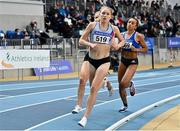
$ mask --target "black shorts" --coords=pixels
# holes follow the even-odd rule
[[[96,69],[101,65],[105,63],[111,62],[110,61],[110,57],[108,57],[100,59],[95,60],[97,59],[93,59],[89,57],[88,59],[89,63],[95,67]]]
[[[121,61],[127,68],[128,66],[133,64],[138,65],[138,58],[130,59],[126,59],[128,58],[121,57]]]
[[[84,61],[88,61],[89,57],[89,52],[87,52],[84,58]]]

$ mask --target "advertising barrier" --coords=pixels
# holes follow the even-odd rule
[[[147,38],[146,36],[145,41],[148,47],[148,51],[149,51],[153,50],[154,46],[154,38],[148,37]]]
[[[71,73],[73,71],[72,68],[71,63],[67,60],[63,60],[57,61],[59,60],[54,60],[50,62],[50,67],[42,68],[36,68],[34,69],[35,73],[36,76],[49,75],[58,74]]]
[[[180,37],[169,37],[168,40],[168,48],[180,48]]]
[[[10,50],[0,50],[0,70],[9,69],[16,69],[33,68],[38,68],[49,67],[50,65],[50,51],[48,50],[21,50],[14,49]]]

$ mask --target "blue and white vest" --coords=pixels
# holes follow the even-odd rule
[[[112,27],[113,26],[109,24],[109,25],[106,31],[102,31],[100,28],[100,23],[98,22],[96,22],[96,24],[93,30],[91,31],[90,36],[90,42],[94,43],[105,44],[112,44],[112,37],[114,36],[114,32]]]
[[[141,48],[140,44],[138,44],[140,43],[136,41],[136,38],[137,32],[134,32],[128,39],[127,36],[127,32],[126,32],[122,33],[122,34],[125,40],[125,45],[122,47],[123,51],[131,51],[131,47],[132,45],[136,48]]]

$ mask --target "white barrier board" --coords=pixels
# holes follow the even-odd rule
[[[49,67],[50,65],[50,51],[48,50],[18,50],[15,49],[11,50],[0,50],[0,70],[7,69],[13,69],[32,68],[36,68]]]

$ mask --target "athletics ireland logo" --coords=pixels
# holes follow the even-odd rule
[[[6,62],[5,61],[5,60],[2,60],[0,64],[3,66],[1,67],[9,68],[13,68],[14,67],[13,64]],[[6,60],[8,61],[10,61],[10,53],[8,51],[6,54]]]

